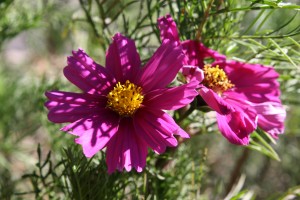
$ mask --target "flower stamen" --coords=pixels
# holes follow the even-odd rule
[[[144,97],[142,93],[142,88],[137,86],[129,81],[128,79],[125,83],[126,84],[122,84],[119,82],[117,83],[113,90],[109,92],[107,96],[108,100],[107,103],[107,107],[118,113],[121,116],[132,116],[135,112],[141,105],[143,101]]]
[[[225,91],[234,87],[234,83],[233,85],[222,68],[221,70],[218,65],[214,67],[212,67],[212,66],[208,64],[204,66],[204,79],[202,83],[207,87],[211,89],[215,92],[220,95]]]

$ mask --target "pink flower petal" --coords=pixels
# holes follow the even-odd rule
[[[120,126],[119,124],[119,130],[111,139],[107,145],[106,154],[106,161],[108,168],[108,172],[109,174],[113,173],[116,169],[120,171],[124,168],[124,161],[122,149],[123,145],[122,146],[124,136],[123,132],[121,132],[123,126]]]
[[[233,61],[227,61],[225,62],[217,62],[213,63],[213,66],[218,65],[225,71],[228,76],[229,80],[235,85],[234,92],[239,93],[244,96],[244,99],[247,99],[252,102],[257,103],[261,103],[267,101],[280,102],[279,96],[280,94],[279,88],[279,84],[277,80],[279,74],[272,67],[255,64],[244,63]],[[224,94],[228,95],[226,91]]]
[[[49,99],[45,104],[45,105],[48,109],[52,109],[51,108],[62,103],[66,103],[82,105],[97,105],[105,107],[106,99],[104,99],[100,96],[95,95],[91,95],[87,93],[85,94],[68,92],[56,91],[50,91],[45,93],[46,97]]]
[[[86,130],[81,134],[75,140],[76,143],[81,145],[83,149],[83,151],[86,157],[91,157],[99,151],[106,146],[106,145],[110,140],[116,133],[118,131],[118,127],[119,119],[115,114],[111,112],[110,114],[106,112],[106,115],[100,116],[92,121],[91,128]]]
[[[127,126],[127,131],[123,132],[128,134],[126,136],[124,139],[123,146],[123,150],[125,158],[125,166],[124,166],[127,171],[131,171],[131,167],[135,168],[137,172],[141,172],[145,166],[146,164],[146,157],[148,153],[147,146],[147,145],[137,134],[134,130],[134,127],[132,123],[132,119],[131,121],[131,126]]]
[[[112,119],[117,120],[119,116],[115,113],[108,109],[104,109],[101,113],[95,113],[97,114],[86,116],[88,117],[80,118],[80,119],[61,128],[61,131],[64,131],[74,135],[79,136],[85,132],[86,131],[93,128],[95,122],[103,120],[101,118],[104,116],[110,116],[111,118]]]
[[[225,138],[230,142],[234,144],[241,145],[248,145],[250,137],[249,138],[250,133],[246,134],[248,131],[241,129],[246,127],[242,125],[241,124],[241,128],[239,128],[238,133],[234,132],[237,131],[238,127],[233,127],[235,128],[234,130],[231,126],[230,128],[229,122],[233,121],[234,120],[240,120],[237,122],[240,122],[241,113],[237,113],[226,115],[221,115],[217,113],[217,120],[220,131]],[[252,129],[253,132],[256,129]]]
[[[116,33],[113,38],[113,42],[110,46],[107,52],[106,57],[106,68],[113,74],[116,79],[122,83],[123,83],[127,80],[134,80],[138,72],[141,67],[141,63],[139,55],[137,52],[136,47],[134,41],[123,36],[119,33]]]
[[[188,65],[184,65],[182,69],[182,73],[185,77],[187,81],[187,82],[194,81],[198,81],[200,84],[203,80],[204,78],[204,73],[199,67],[195,66]]]
[[[222,97],[221,97],[216,93],[212,90],[207,88],[204,86],[202,86],[199,91],[199,93],[200,95],[207,104],[210,107],[217,112],[223,115],[229,114],[230,112],[234,111],[234,108],[229,104],[225,101],[224,101]]]
[[[183,58],[184,60],[184,55],[180,47],[176,46],[175,42],[165,41],[157,50],[142,70],[142,73],[138,83],[138,85],[142,86],[144,92],[146,93],[151,90],[162,88],[166,87],[175,77],[178,72],[182,66]]]
[[[102,112],[105,108],[106,101],[106,97],[101,96],[97,95],[83,94],[73,93],[67,92],[54,91],[50,92],[46,92],[46,96],[50,99],[44,105],[49,109],[48,118],[51,121],[56,123],[73,122],[80,119],[88,116],[92,114],[97,114]]]
[[[186,64],[194,66],[198,66],[201,68],[203,67],[205,63],[205,59],[213,59],[211,62],[215,60],[216,61],[221,61],[226,59],[226,57],[225,56],[220,54],[216,51],[213,50],[206,47],[201,43],[197,41],[190,40],[186,40],[181,43],[185,54],[187,57],[187,62]]]
[[[169,14],[165,16],[167,17],[160,17],[158,20],[158,28],[159,26],[161,40],[164,41],[166,39],[168,39],[172,41],[177,41],[179,44],[180,42],[179,38],[176,24],[172,18]]]
[[[157,135],[161,133],[156,133],[154,129],[149,126],[145,121],[141,119],[135,118],[134,123],[135,131],[143,140],[155,153],[160,154],[166,151],[166,145],[164,142],[161,138],[161,137],[156,138]],[[150,127],[151,129],[149,130],[148,128]],[[154,131],[154,135],[153,133]],[[143,124],[144,123],[146,124]]]
[[[73,50],[73,56],[68,57],[68,65],[64,69],[64,74],[67,79],[79,88],[85,92],[93,94],[95,93],[102,94],[110,90],[114,82],[110,75],[105,68],[96,63],[80,48],[77,52]]]
[[[233,106],[234,106],[235,111],[230,113],[226,115],[222,115],[218,113],[217,114],[217,118],[218,126],[223,136],[227,138],[230,143],[241,145],[247,145],[249,142],[249,136],[257,127],[257,116],[255,110],[243,100],[231,99],[226,99],[226,103],[227,102]]]
[[[61,128],[60,130],[63,131],[67,132],[73,135],[80,136],[86,131],[92,128],[94,122],[96,119],[97,121],[99,116],[87,116],[89,117],[82,118]]]
[[[150,118],[156,118],[155,122],[155,126],[160,127],[158,128],[164,129],[160,132],[168,132],[169,135],[173,134],[174,135],[178,135],[183,138],[190,138],[190,136],[182,129],[177,125],[173,118],[163,111],[162,110],[154,109],[150,107],[148,108],[143,108],[144,112],[148,113],[147,114],[148,115],[153,116]],[[146,113],[145,115],[146,116]]]
[[[165,129],[165,131],[169,131],[174,134],[172,135],[177,135],[183,138],[190,138],[189,134],[177,125],[173,118],[166,113],[165,112],[152,109],[148,112],[152,112],[154,115],[158,116],[157,122],[161,125],[159,126]]]
[[[82,105],[74,104],[70,104],[60,103],[54,107],[49,110],[48,117],[49,121],[56,123],[74,122],[75,121],[79,119],[84,118],[91,115],[100,114],[104,112],[105,108],[93,106]]]
[[[144,140],[147,145],[157,153],[160,154],[164,152],[167,146],[172,147],[177,146],[177,141],[174,135],[179,135],[185,138],[189,138],[189,135],[184,131],[176,124],[172,118],[162,111],[160,110],[149,109],[143,108],[138,111],[135,115],[134,120],[134,125],[136,133]]]
[[[141,109],[135,114],[134,121],[134,125],[136,133],[147,143],[149,147],[155,151],[156,153],[160,154],[164,152],[167,146],[172,147],[177,146],[177,141],[175,137],[172,135],[177,134],[181,134],[181,130],[179,130],[177,125],[173,127],[169,122],[166,126],[166,122],[163,117],[164,117],[165,113],[163,111],[159,110],[155,110],[155,115],[153,112],[146,109]]]
[[[258,126],[265,131],[269,133],[272,137],[277,138],[278,138],[278,134],[282,134],[284,131],[284,121],[286,117],[286,112],[281,103],[271,102],[263,102],[265,103],[255,104],[251,104],[251,105],[256,111],[258,115]]]
[[[137,133],[134,132],[134,129],[131,118],[123,118],[119,128],[118,132],[107,145],[106,159],[108,166],[108,173],[113,173],[116,169],[122,171],[124,167],[129,172],[132,168],[136,168],[137,172],[141,172],[144,167],[145,167],[146,163],[146,157],[148,152],[146,143],[138,137]]]
[[[198,81],[194,81],[187,84],[183,85],[177,87],[160,89],[154,90],[147,94],[146,93],[145,101],[142,103],[148,107],[155,107],[156,109],[171,110],[175,110],[180,108],[188,104],[193,101],[193,100],[198,94],[196,90],[195,90],[198,85]]]

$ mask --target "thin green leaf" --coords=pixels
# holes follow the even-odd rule
[[[295,64],[294,62],[282,49],[274,40],[270,38],[269,41],[276,46],[286,59],[290,61],[290,64],[291,62],[294,66],[296,68],[300,69],[300,67]]]
[[[274,149],[272,147],[263,137],[258,134],[260,133],[255,132],[251,134],[251,139],[250,143],[247,147],[251,149],[256,150],[278,161],[280,161],[280,159],[278,155]],[[257,141],[253,140],[256,139]]]

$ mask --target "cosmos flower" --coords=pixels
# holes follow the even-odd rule
[[[72,56],[68,57],[68,62],[64,70],[64,74],[67,79],[84,92],[78,93],[55,91],[45,92],[49,100],[44,104],[49,110],[48,119],[55,123],[71,123],[60,129],[76,136],[75,142],[81,145],[86,157],[91,157],[106,146],[106,160],[108,167],[108,172],[112,174],[116,169],[121,171],[125,168],[129,172],[133,167],[140,173],[145,166],[148,147],[152,149],[159,154],[163,153],[167,147],[174,147],[178,144],[174,135],[178,135],[184,138],[189,138],[189,135],[176,124],[172,117],[162,110],[174,110],[189,104],[197,94],[195,87],[199,83],[193,82],[176,87],[167,87],[175,77],[182,65],[184,57],[181,47],[177,46],[174,42],[165,40],[143,68],[140,59],[133,41],[118,33],[113,37],[113,41],[106,54],[106,68],[94,62],[82,49],[74,51]]]
[[[182,70],[183,75],[187,76],[187,81],[197,79],[200,70],[204,70],[204,79],[200,85],[199,94],[208,106],[217,112],[217,120],[218,126],[222,134],[232,143],[246,146],[249,142],[249,136],[258,126],[275,138],[284,131],[284,121],[286,113],[279,98],[280,92],[279,90],[278,75],[273,67],[226,60],[225,56],[204,46],[200,41],[188,40],[181,42],[179,38],[176,25],[171,16],[167,15],[158,19],[158,24],[160,31],[162,41],[166,40],[174,40],[182,46],[186,56],[185,65]],[[204,60],[212,60],[208,65]]]

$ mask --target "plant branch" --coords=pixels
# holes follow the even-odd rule
[[[202,31],[203,28],[205,24],[208,17],[209,17],[209,13],[211,9],[212,5],[214,1],[215,0],[210,0],[210,2],[208,4],[207,9],[206,9],[202,20],[201,23],[198,28],[196,35],[196,40],[199,41],[201,37]]]
[[[216,15],[225,13],[234,12],[246,11],[257,10],[275,9],[291,9],[291,7],[282,7],[266,6],[258,6],[256,7],[247,7],[237,8],[229,9],[231,8],[226,8],[213,12],[210,13],[210,15]],[[295,8],[296,10],[296,7]]]
[[[101,37],[100,36],[96,28],[96,26],[89,12],[84,5],[84,4],[83,0],[79,0],[81,6],[85,13],[87,20],[91,26],[93,30],[93,31],[97,38]]]
[[[270,36],[260,35],[253,35],[237,36],[218,36],[208,37],[205,39],[281,39],[294,36],[299,35],[300,35],[300,30],[299,32],[287,34],[279,35]]]

